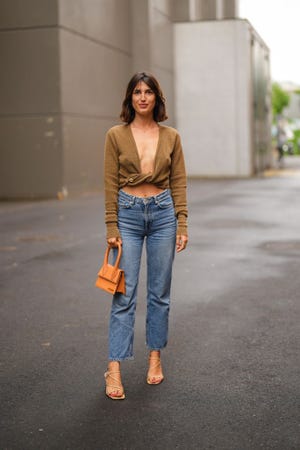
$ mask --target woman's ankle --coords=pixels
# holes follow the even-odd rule
[[[150,350],[149,354],[149,358],[150,357],[160,358],[160,350]]]
[[[108,364],[108,371],[111,372],[120,372],[120,362],[118,361],[109,361]]]

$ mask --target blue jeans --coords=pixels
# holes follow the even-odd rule
[[[147,305],[146,328],[146,345],[151,350],[159,350],[167,346],[168,334],[168,322],[170,302],[170,294],[172,271],[176,241],[176,220],[172,197],[168,189],[155,196],[144,198],[131,196],[120,189],[118,203],[118,225],[122,239],[122,254],[120,266],[125,271],[126,291],[125,295],[118,293],[114,295],[111,310],[109,337],[109,360],[120,361],[133,358],[134,323],[137,298],[137,290],[143,244],[146,237],[147,265]]]

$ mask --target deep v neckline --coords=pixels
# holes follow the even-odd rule
[[[132,131],[130,123],[129,125],[128,125],[132,142],[133,142],[138,164],[139,169],[139,173],[145,175],[150,174],[155,172],[157,155],[160,142],[161,134],[161,128],[160,124],[157,123],[158,127],[158,137],[155,152],[153,162],[153,171],[151,172],[143,173],[141,170],[141,160],[138,149],[137,144]]]

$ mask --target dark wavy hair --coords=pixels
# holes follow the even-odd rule
[[[150,89],[154,92],[155,96],[155,106],[153,112],[153,117],[154,121],[159,122],[166,120],[168,117],[166,113],[165,100],[160,86],[158,82],[155,77],[151,74],[146,72],[139,72],[134,74],[128,84],[124,100],[122,106],[122,110],[120,116],[121,120],[129,125],[134,119],[135,115],[135,111],[132,105],[132,98],[133,92],[137,84],[142,81],[149,86]]]

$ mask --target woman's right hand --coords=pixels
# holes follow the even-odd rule
[[[122,242],[121,238],[117,237],[115,237],[107,239],[107,242],[109,246],[113,247],[117,247],[118,245],[117,243],[119,242],[122,246]]]

